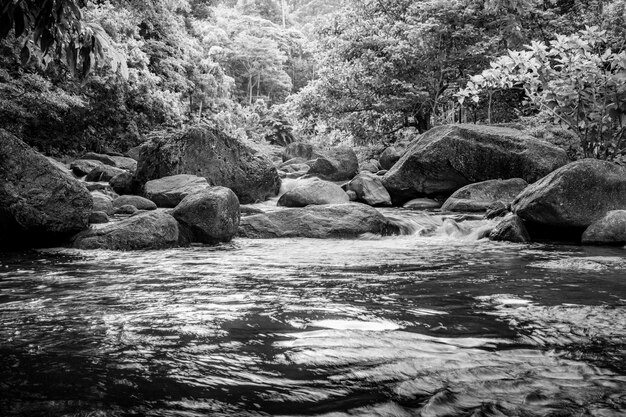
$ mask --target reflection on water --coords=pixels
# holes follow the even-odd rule
[[[431,221],[439,225],[433,234],[349,240],[288,239],[259,241],[240,239],[228,245],[151,252],[80,252],[66,249],[0,257],[0,415],[179,416],[349,415],[396,416],[541,416],[548,415],[617,416],[626,413],[625,321],[626,317],[626,269],[621,265],[626,250],[496,244],[441,232],[444,218],[413,220],[416,225]],[[605,268],[580,268],[589,263],[601,263]],[[469,234],[482,226],[476,222]]]

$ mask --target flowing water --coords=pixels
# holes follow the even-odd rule
[[[51,250],[0,256],[0,416],[256,416],[275,415],[358,416],[625,416],[626,408],[626,249],[493,243],[479,238],[486,222],[469,219],[444,220],[441,216],[386,210],[409,235],[390,237],[365,236],[350,240],[279,239],[271,240],[236,239],[230,244],[159,251],[126,252]]]

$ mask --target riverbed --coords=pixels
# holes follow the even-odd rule
[[[495,243],[478,237],[482,222],[458,222],[459,229],[446,228],[441,218],[422,213],[413,234],[401,236],[363,236],[358,239],[236,239],[228,244],[157,251],[118,252],[59,249],[0,255],[0,416],[264,416],[268,415],[345,416],[626,416],[626,249],[530,244]]]

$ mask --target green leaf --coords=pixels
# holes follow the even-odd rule
[[[15,9],[13,14],[14,18],[15,26],[15,34],[16,38],[18,38],[23,34],[25,27],[25,18],[24,13],[21,7],[18,5]]]
[[[31,54],[30,50],[27,44],[25,44],[21,50],[20,55],[20,61],[22,66],[26,66],[30,60]]]
[[[0,39],[5,38],[9,33],[13,23],[11,14],[7,12],[0,15]]]

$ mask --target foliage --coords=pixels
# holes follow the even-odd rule
[[[3,0],[0,12],[0,39],[6,38],[13,27],[15,37],[23,42],[20,53],[21,65],[26,65],[37,51],[32,46],[38,47],[40,53],[35,55],[45,66],[55,58],[63,59],[68,69],[72,74],[79,73],[86,76],[97,62],[109,62],[114,71],[120,69],[123,75],[127,76],[126,64],[124,58],[113,48],[109,37],[100,25],[90,22],[84,21],[81,7],[86,7],[86,0],[44,0],[35,2],[24,0]]]
[[[321,66],[316,80],[293,99],[300,110],[300,117],[307,119],[323,119],[328,124],[349,131],[361,142],[383,140],[398,130],[411,126],[425,132],[434,121],[445,117],[454,87],[469,73],[481,69],[495,53],[501,51],[500,41],[507,33],[502,27],[490,23],[493,11],[485,10],[483,2],[470,0],[426,0],[422,1],[394,0],[383,1],[364,0],[358,1],[347,11],[336,16],[319,30],[320,42],[319,59]]]
[[[230,7],[218,6],[218,0],[101,0],[87,3],[80,0],[46,0],[38,2],[12,0],[2,2],[3,19],[11,22],[1,27],[9,34],[0,41],[0,105],[0,127],[7,128],[45,152],[73,153],[88,150],[125,150],[150,137],[151,133],[179,127],[200,120],[211,121],[233,134],[255,141],[283,137],[290,128],[284,117],[273,118],[276,112],[271,108],[285,99],[295,86],[301,89],[313,75],[310,48],[302,33],[293,27],[285,28],[259,16],[256,9],[246,15],[234,4]],[[93,51],[78,50],[75,62],[71,60],[73,47],[81,42],[91,42]],[[72,77],[72,71],[77,65],[81,70],[88,59],[90,66],[80,71],[81,79]],[[36,49],[32,47],[38,26],[43,28]],[[20,52],[24,58],[24,43],[30,53],[29,59],[20,61]],[[118,65],[99,65],[107,62]],[[22,12],[28,15],[21,19]]]
[[[590,27],[576,34],[568,36],[559,35],[547,45],[542,42],[532,42],[525,51],[512,51],[492,62],[490,68],[471,78],[466,87],[457,94],[462,104],[466,98],[478,103],[480,90],[496,90],[522,88],[530,102],[545,115],[575,132],[580,139],[584,155],[605,159],[613,159],[626,152],[626,52],[617,53],[605,48],[604,38],[607,33],[595,27]]]

